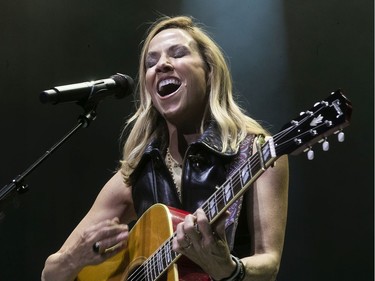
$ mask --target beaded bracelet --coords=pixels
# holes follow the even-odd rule
[[[236,268],[234,272],[229,277],[219,280],[222,281],[241,281],[244,279],[245,275],[245,268],[242,262],[239,258],[232,255],[231,256],[232,260],[236,263]],[[212,277],[211,279],[213,280]]]

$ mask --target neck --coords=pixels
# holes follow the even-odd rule
[[[184,156],[188,146],[193,142],[197,140],[201,134],[199,129],[182,130],[171,124],[167,122],[168,126],[169,136],[169,149],[171,154],[174,159],[180,163],[182,163],[183,159]]]

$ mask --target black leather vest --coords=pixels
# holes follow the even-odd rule
[[[132,194],[134,206],[138,217],[154,204],[159,203],[187,211],[192,213],[202,205],[215,190],[215,186],[220,186],[226,179],[228,175],[228,169],[232,160],[235,158],[236,152],[230,149],[223,153],[221,152],[222,146],[220,135],[214,123],[211,124],[198,140],[190,145],[187,150],[184,159],[182,170],[181,188],[182,202],[178,199],[178,194],[171,175],[165,163],[165,145],[161,144],[156,140],[149,144],[144,153],[138,165],[131,175]]]

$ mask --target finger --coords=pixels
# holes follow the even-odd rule
[[[116,253],[118,252],[127,246],[127,240],[129,232],[128,226],[123,224],[119,224],[119,218],[115,218],[111,220],[105,220],[87,229],[85,234],[87,243],[92,246],[92,250],[95,254],[99,254],[101,255],[111,253]]]
[[[91,235],[96,236],[97,233],[104,233],[102,232],[111,228],[123,228],[128,227],[124,224],[119,224],[119,219],[117,218],[113,218],[115,219],[109,219],[101,221],[88,227],[85,232],[88,234],[93,234]],[[94,237],[92,238],[96,239],[99,237]]]
[[[129,233],[130,232],[126,231],[124,232],[118,233],[117,235],[109,237],[109,238],[102,239],[98,241],[94,244],[99,243],[99,253],[105,253],[120,250],[126,247]]]
[[[202,209],[198,209],[196,213],[197,217],[197,223],[202,237],[201,242],[201,247],[206,248],[217,247],[214,245],[219,245],[221,246],[226,244],[225,225],[226,220],[230,213],[226,212],[219,218],[212,227],[209,223],[207,217]]]
[[[124,234],[128,232],[129,228],[128,229],[128,225],[122,224],[114,224],[110,223],[108,224],[103,226],[96,231],[96,235],[95,236],[96,240],[101,240],[114,238],[116,236],[120,234]]]
[[[94,254],[93,262],[91,263],[95,264],[100,263],[114,256],[124,249],[125,249],[124,243],[122,241],[111,247],[104,249],[105,248],[101,248],[99,252]]]
[[[198,224],[197,225],[197,220],[196,216],[192,215],[189,215],[185,217],[185,220],[183,226],[184,233],[188,235],[193,243],[199,241],[201,238],[201,236]]]
[[[226,220],[229,218],[230,214],[228,211],[224,213],[218,218],[218,219],[212,226],[212,228],[213,230],[220,239],[226,241],[225,228]]]
[[[126,243],[124,241],[120,241],[120,242],[102,250],[101,254],[103,255],[110,256],[116,254],[126,247]]]
[[[191,239],[184,231],[184,222],[182,222],[178,224],[176,228],[176,234],[174,240],[174,245],[176,250],[180,250],[180,251],[185,249],[190,246]]]
[[[196,222],[197,226],[196,229],[198,229],[203,239],[211,239],[212,237],[212,229],[204,212],[200,207],[196,212]]]

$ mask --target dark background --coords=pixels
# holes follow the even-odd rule
[[[346,142],[338,143],[334,136],[330,138],[331,148],[328,153],[315,146],[315,161],[308,161],[304,155],[289,158],[291,167],[289,213],[284,254],[278,280],[341,280],[373,280],[373,251],[374,125],[373,111],[374,99],[373,0],[327,0],[301,1],[294,0],[210,1],[159,1],[83,0],[79,1],[45,0],[22,1],[18,0],[1,0],[0,5],[0,114],[1,154],[0,186],[4,186],[25,169],[76,124],[81,108],[74,104],[44,105],[39,102],[39,92],[54,86],[105,78],[120,71],[136,78],[140,42],[148,25],[161,14],[172,15],[189,14],[205,25],[212,36],[222,47],[230,61],[236,92],[242,105],[258,120],[262,120],[273,133],[303,110],[310,108],[315,102],[325,98],[331,91],[342,88],[353,103],[352,125],[346,129]],[[30,185],[30,191],[18,197],[18,203],[5,208],[6,215],[0,223],[0,280],[38,280],[46,257],[57,250],[91,205],[96,195],[115,169],[121,153],[120,136],[124,119],[132,112],[132,97],[119,100],[107,98],[99,106],[98,117],[88,129],[82,129],[25,180]]]

